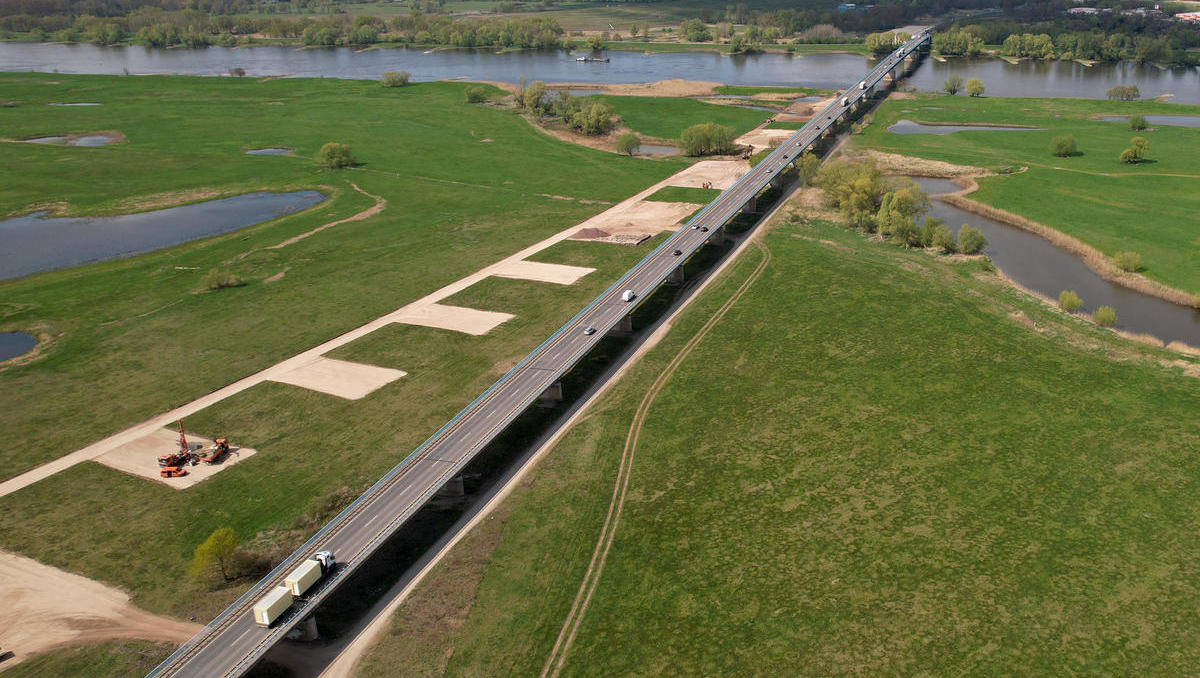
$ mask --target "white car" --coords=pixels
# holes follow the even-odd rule
[[[626,289],[622,294],[621,299],[625,302],[629,302],[636,298],[635,292],[631,289]]]

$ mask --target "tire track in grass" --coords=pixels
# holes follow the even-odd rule
[[[710,331],[748,290],[768,266],[772,258],[771,251],[757,240],[755,245],[764,256],[752,273],[681,349],[655,380],[642,399],[631,422],[622,454],[608,511],[591,559],[575,598],[541,674],[541,678],[555,678],[559,675],[601,577],[621,516],[629,484],[634,457],[641,432],[650,410],[658,395],[679,367]]]

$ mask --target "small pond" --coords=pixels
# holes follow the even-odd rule
[[[1030,232],[958,208],[933,199],[927,216],[941,218],[955,233],[965,223],[982,230],[988,241],[984,251],[998,268],[1019,284],[1054,300],[1062,290],[1074,290],[1084,301],[1083,310],[1090,313],[1103,305],[1114,307],[1118,316],[1117,328],[1137,333],[1150,334],[1166,342],[1181,341],[1193,346],[1200,346],[1200,312],[1125,287],[1104,279],[1090,269],[1075,255]],[[961,189],[946,179],[912,178],[929,194],[953,192]]]
[[[309,208],[327,199],[319,192],[310,190],[287,193],[254,193],[155,211],[108,217],[83,217],[45,218],[41,213],[0,220],[0,279],[6,279],[153,251],[198,239],[226,233]]]
[[[76,137],[52,136],[35,138],[25,140],[29,143],[62,145],[86,147],[95,147],[104,146],[115,142],[115,139],[107,135],[84,135]]]
[[[645,144],[641,144],[639,147],[639,154],[651,154],[672,155],[676,155],[680,152],[677,147],[665,145]]]
[[[102,106],[102,103],[88,102],[73,102],[69,103],[48,103],[47,106],[64,106],[68,107],[77,106],[82,106],[86,107],[91,106]]]
[[[271,148],[249,149],[245,153],[249,155],[287,155],[292,153],[294,149],[286,148]]]
[[[25,354],[32,350],[37,344],[37,339],[32,335],[22,332],[0,332],[0,363]]]
[[[1200,127],[1200,116],[1151,115],[1143,116],[1147,122],[1152,125],[1193,127]],[[1116,122],[1128,122],[1128,116],[1106,116],[1099,119],[1103,121]]]
[[[601,89],[568,89],[568,93],[574,96],[587,96],[605,94],[607,90]]]
[[[889,132],[900,134],[923,134],[942,135],[965,131],[1041,131],[1042,128],[1037,128],[1002,126],[966,125],[927,125],[908,120],[901,120],[888,128]]]

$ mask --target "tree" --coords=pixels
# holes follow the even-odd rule
[[[958,236],[959,245],[962,252],[966,254],[979,254],[987,244],[987,240],[981,230],[971,227],[965,223],[960,229]]]
[[[543,82],[539,80],[530,84],[524,91],[522,98],[522,106],[536,115],[541,116],[545,111],[545,106],[546,88]]]
[[[985,91],[985,88],[981,80],[977,78],[971,78],[966,81],[965,90],[968,95],[972,97],[979,97],[983,95]]]
[[[483,86],[468,86],[465,90],[466,103],[481,103],[487,101],[487,93]]]
[[[640,138],[636,133],[630,132],[625,132],[619,136],[616,142],[617,151],[631,156],[639,150],[641,142]]]
[[[963,80],[961,76],[955,75],[951,75],[945,80],[943,87],[943,91],[950,95],[956,95],[961,89],[963,85]]]
[[[1058,297],[1058,305],[1065,311],[1073,313],[1077,311],[1081,308],[1083,303],[1080,297],[1072,290],[1063,290]]]
[[[232,528],[224,527],[213,531],[206,540],[195,548],[192,562],[189,568],[189,575],[193,581],[201,581],[212,573],[214,566],[226,582],[233,580],[233,572],[234,558],[237,548],[237,541]]]
[[[1059,157],[1068,157],[1073,156],[1076,152],[1076,142],[1073,136],[1068,135],[1058,136],[1053,138],[1050,145],[1050,149],[1053,154]]]
[[[821,161],[820,157],[808,152],[804,152],[795,162],[795,170],[797,179],[803,184],[808,185],[812,183],[820,167]]]
[[[611,130],[614,124],[612,120],[614,113],[613,109],[607,104],[598,100],[591,100],[570,117],[570,125],[587,135],[593,136],[603,134]]]
[[[888,181],[877,167],[869,163],[853,163],[846,161],[836,161],[824,165],[817,174],[817,182],[825,191],[826,204],[839,210],[852,227],[872,232],[876,229],[876,216],[886,195],[891,187]]]
[[[637,25],[633,24],[630,28],[630,36],[636,38],[639,33],[639,29]]]
[[[318,153],[317,160],[318,164],[331,169],[339,169],[353,166],[356,162],[348,145],[335,142],[330,142],[323,145]]]
[[[898,43],[898,34],[891,32],[869,33],[864,40],[865,44],[872,52],[877,57],[885,55],[894,50]]]
[[[1130,101],[1135,100],[1140,98],[1140,91],[1136,85],[1118,85],[1107,90],[1106,95],[1108,99]]]
[[[1120,161],[1131,164],[1135,164],[1141,161],[1148,150],[1148,141],[1143,137],[1132,137],[1129,148],[1125,149],[1119,156]]]
[[[1116,324],[1117,320],[1117,315],[1114,309],[1109,306],[1100,306],[1093,315],[1093,320],[1099,325],[1103,327],[1108,327]]]
[[[684,155],[693,157],[703,155],[731,153],[734,149],[734,140],[735,136],[732,128],[710,122],[691,126],[685,129],[681,135],[678,145]]]
[[[1144,116],[1135,114],[1129,117],[1128,119],[1131,130],[1136,131],[1144,131],[1147,127],[1147,123]]]
[[[386,87],[398,87],[407,85],[411,76],[409,72],[405,71],[387,71],[382,75],[381,84]]]
[[[599,50],[603,47],[604,41],[601,35],[597,34],[594,34],[587,37],[585,41],[588,47],[593,50]]]
[[[681,31],[684,35],[686,40],[690,42],[708,42],[712,40],[712,34],[707,25],[701,20],[697,18],[693,18],[683,22],[681,26]]]
[[[892,236],[895,242],[906,247],[910,247],[921,243],[921,234],[915,220],[916,216],[925,212],[929,206],[928,196],[910,179],[903,179],[883,196],[875,218],[876,226],[880,233]]]
[[[1115,253],[1113,259],[1115,264],[1124,271],[1130,272],[1134,272],[1138,270],[1142,267],[1142,259],[1140,255],[1135,252],[1125,251]]]

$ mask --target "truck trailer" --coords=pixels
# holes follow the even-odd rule
[[[255,623],[264,627],[270,627],[283,613],[289,609],[294,599],[290,590],[285,586],[277,586],[254,606],[253,611]]]
[[[292,606],[293,602],[311,589],[317,582],[336,568],[336,562],[332,552],[327,550],[318,552],[311,558],[304,561],[285,578],[283,584],[275,587],[254,606],[253,613],[255,623],[264,627],[269,627]]]
[[[313,558],[306,560],[284,579],[284,584],[290,591],[293,596],[299,597],[305,594],[315,583],[321,579],[333,569],[336,563],[331,552],[327,551],[322,551],[315,554]]]

